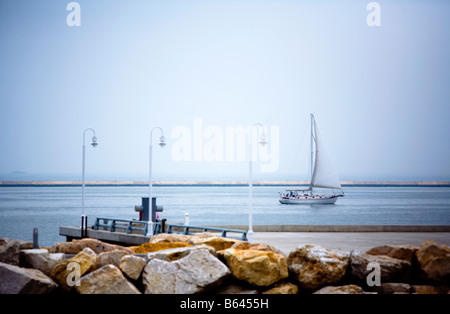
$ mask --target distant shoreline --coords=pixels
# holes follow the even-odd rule
[[[342,181],[341,184],[344,187],[450,187],[450,182],[444,181],[443,182],[437,181]],[[154,181],[152,186],[171,187],[202,186],[204,187],[211,186],[248,186],[248,181]],[[0,181],[0,187],[76,187],[82,185],[81,181]],[[148,186],[148,181],[88,181],[84,183],[87,186],[97,186],[101,187],[118,186]],[[300,181],[254,181],[252,186],[308,186],[310,182]]]

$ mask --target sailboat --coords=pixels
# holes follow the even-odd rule
[[[311,148],[310,173],[311,171],[310,185],[305,189],[301,189],[287,190],[283,193],[279,192],[280,196],[279,200],[281,204],[334,204],[338,198],[344,196],[344,193],[337,175],[325,149],[313,114],[311,114]],[[324,188],[332,190],[332,194],[322,194],[314,193],[314,188]],[[341,191],[336,195],[335,190]]]

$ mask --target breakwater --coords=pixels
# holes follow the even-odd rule
[[[341,184],[344,187],[428,187],[450,187],[450,181],[342,181]],[[171,187],[198,186],[200,187],[205,186],[247,186],[249,181],[154,181],[153,186]],[[49,187],[67,187],[82,186],[82,181],[0,181],[0,187],[29,187],[38,186]],[[150,183],[147,181],[89,181],[85,182],[85,186],[99,186],[103,187],[114,186],[146,186]],[[283,187],[308,186],[310,182],[302,181],[254,181],[252,186],[278,186]]]

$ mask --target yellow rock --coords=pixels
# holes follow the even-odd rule
[[[157,251],[175,248],[191,246],[190,244],[183,242],[159,242],[157,243],[145,243],[139,246],[133,246],[129,248],[134,251],[133,252],[137,254],[142,253],[156,252]]]
[[[198,237],[192,237],[189,241],[190,244],[197,245],[204,244],[208,245],[212,247],[217,251],[227,249],[238,243],[243,242],[240,240],[214,236],[212,237],[204,237],[206,238]]]
[[[52,246],[49,251],[51,253],[56,253],[77,254],[85,248],[89,248],[96,253],[99,254],[103,252],[107,252],[115,250],[122,250],[130,252],[128,253],[133,253],[129,248],[111,244],[106,243],[101,241],[97,239],[89,238],[79,239],[79,240],[75,239],[70,242],[63,242],[57,243]]]
[[[96,268],[96,257],[95,253],[91,251],[92,253],[87,252],[88,248],[87,250],[82,251],[72,258],[60,262],[51,270],[50,276],[55,282],[59,284],[62,289],[66,291],[70,291],[77,283],[78,280],[84,275],[88,273]]]
[[[288,277],[288,270],[287,261],[285,256],[271,251],[247,250],[239,250],[231,248],[220,252],[220,253],[224,258],[234,277],[238,279],[243,280],[253,285],[260,286],[268,286],[280,280]]]

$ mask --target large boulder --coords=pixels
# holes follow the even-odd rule
[[[183,257],[174,261],[168,261],[157,258],[151,259],[145,267],[142,275],[145,288],[145,293],[156,294],[191,294],[204,292],[221,284],[230,273],[227,267],[206,249],[191,250],[190,253]]]
[[[416,254],[421,273],[420,275],[425,279],[431,281],[438,283],[450,283],[450,248],[444,245],[438,245],[435,241],[429,240],[422,243]]]
[[[407,261],[383,255],[375,255],[365,254],[355,250],[351,252],[350,262],[351,270],[351,275],[359,281],[366,283],[367,281],[367,277],[376,270],[367,266],[370,264],[375,263],[380,266],[380,282],[410,282],[412,268],[410,263]]]
[[[106,265],[82,277],[80,281],[80,284],[76,286],[76,291],[81,294],[142,294],[139,290],[125,278],[120,269],[113,265]]]
[[[137,280],[140,276],[147,262],[144,258],[133,255],[126,255],[121,259],[120,268],[122,272],[130,278],[134,280]]]
[[[133,252],[137,254],[141,254],[153,252],[170,249],[184,247],[190,246],[192,245],[185,242],[158,242],[150,243],[152,242],[148,242],[142,244],[138,246],[133,246],[129,248],[133,250]]]
[[[50,278],[40,271],[35,269],[22,268],[17,266],[0,262],[0,294],[43,294],[52,292],[53,290],[57,288],[57,284]]]
[[[161,260],[170,261],[174,261],[182,258],[190,254],[192,251],[206,249],[212,254],[213,254],[215,257],[216,253],[215,249],[211,247],[204,244],[199,245],[183,247],[181,247],[153,252],[147,254],[147,257],[149,261],[156,258]]]
[[[109,244],[96,239],[88,238],[77,240],[75,239],[71,242],[63,242],[57,243],[52,246],[49,251],[52,253],[56,253],[77,254],[85,248],[90,248],[94,253],[98,254],[115,250],[123,250],[129,252],[130,254],[134,253],[130,248],[124,247],[117,245]]]
[[[217,251],[227,249],[231,247],[236,243],[239,243],[243,241],[234,239],[227,238],[214,236],[206,237],[193,236],[189,241],[190,244],[194,245],[198,245],[203,244],[208,245],[212,247]]]
[[[21,240],[8,238],[0,238],[0,262],[7,263],[13,265],[19,265],[20,255],[20,251],[26,249],[33,249],[33,243]]]
[[[381,245],[383,246],[378,246],[370,249],[366,251],[366,254],[373,255],[383,255],[402,260],[408,261],[412,265],[415,261],[417,248],[411,245]]]
[[[51,271],[50,276],[53,280],[59,284],[62,289],[68,292],[72,290],[74,286],[79,285],[79,281],[82,276],[96,269],[96,255],[90,248],[85,248],[85,249],[72,258],[64,260],[58,263]]]
[[[381,282],[380,286],[376,286],[376,285],[372,287],[373,290],[380,294],[410,294],[411,290],[411,286],[409,284],[405,283],[387,283]]]
[[[45,249],[28,249],[26,250],[21,250],[20,255],[20,266],[23,267],[37,269],[41,271],[48,276],[50,276],[50,273],[56,264],[65,259],[65,253],[50,253]]]
[[[330,250],[324,247],[315,245],[302,245],[290,253],[288,259],[289,271],[297,281],[301,288],[308,290],[315,290],[326,285],[330,285],[337,282],[343,278],[349,264],[349,254],[343,252]]]
[[[256,286],[269,286],[277,282],[282,279],[287,278],[289,274],[287,264],[286,257],[282,254],[273,251],[253,249],[250,245],[249,249],[232,248],[220,251],[220,255],[222,256],[235,278],[245,281]]]
[[[121,267],[120,266],[121,261],[124,256],[130,255],[131,254],[127,251],[121,250],[113,250],[115,251],[104,252],[97,255],[96,266],[98,268],[111,264],[117,267]]]

